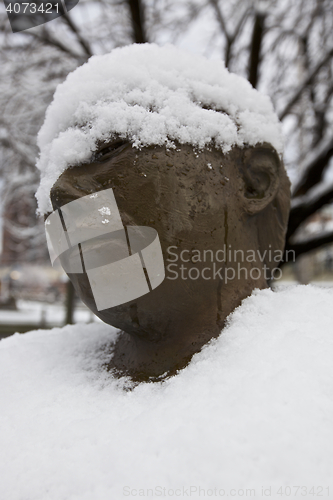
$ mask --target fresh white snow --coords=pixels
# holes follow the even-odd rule
[[[188,53],[171,45],[160,47],[154,44],[138,44],[115,49],[109,54],[91,57],[87,63],[70,73],[65,81],[57,87],[53,100],[46,113],[45,121],[38,135],[40,154],[37,165],[41,172],[41,182],[37,195],[40,214],[52,210],[49,198],[50,189],[62,172],[68,167],[89,161],[98,141],[106,141],[115,136],[130,140],[135,148],[150,145],[166,145],[173,148],[176,141],[190,144],[199,149],[212,144],[226,152],[234,146],[253,145],[263,142],[271,143],[280,154],[284,150],[280,125],[269,97],[261,94],[244,78],[228,72],[222,61],[209,60],[201,56]]]
[[[256,291],[232,314],[229,325],[220,336],[195,356],[187,368],[163,383],[140,384],[131,391],[124,390],[128,383],[112,378],[102,366],[110,357],[110,348],[118,333],[113,328],[102,324],[68,326],[64,328],[12,336],[0,342],[0,471],[0,499],[11,500],[104,500],[140,497],[148,498],[173,497],[199,499],[207,497],[263,498],[262,486],[271,498],[285,498],[277,493],[280,487],[304,486],[294,498],[318,498],[308,492],[323,486],[322,497],[327,498],[327,487],[332,495],[333,444],[333,290],[307,286],[297,286],[274,292],[270,290]],[[245,490],[255,489],[255,495]]]

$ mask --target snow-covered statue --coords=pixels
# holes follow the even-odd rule
[[[52,261],[59,259],[83,302],[102,320],[122,330],[115,345],[111,368],[140,380],[153,379],[180,369],[211,339],[219,335],[228,315],[256,288],[265,288],[281,260],[289,209],[289,182],[282,161],[282,140],[280,126],[269,98],[260,94],[244,79],[227,71],[222,62],[192,55],[170,46],[161,47],[147,44],[124,47],[104,56],[95,56],[75,71],[58,87],[39,135],[41,183],[37,195],[40,213],[45,215],[48,242]]]

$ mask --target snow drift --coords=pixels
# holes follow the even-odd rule
[[[303,285],[277,292],[269,290],[256,291],[231,315],[229,324],[220,337],[209,344],[178,375],[160,383],[141,384],[127,392],[128,381],[115,379],[102,368],[110,357],[117,331],[103,324],[69,326],[51,331],[36,331],[23,335],[15,335],[0,342],[0,450],[0,497],[9,500],[109,500],[137,496],[151,498],[168,497],[195,498],[228,496],[262,498],[262,487],[271,489],[270,498],[283,498],[278,492],[281,486],[288,497],[288,487],[301,486],[297,497],[314,498],[310,488],[326,497],[332,479],[333,405],[333,290]],[[254,490],[255,494],[245,494],[246,489]]]

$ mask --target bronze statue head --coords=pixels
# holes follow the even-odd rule
[[[164,374],[173,374],[188,363],[194,353],[198,352],[209,340],[219,335],[227,317],[254,289],[266,287],[282,255],[289,210],[289,182],[280,155],[272,144],[260,139],[254,144],[234,144],[224,152],[212,139],[203,146],[173,138],[173,144],[160,145],[156,144],[136,145],[133,137],[113,132],[108,140],[100,139],[90,157],[79,164],[67,166],[52,186],[51,197],[53,210],[57,210],[76,200],[112,188],[124,227],[152,227],[159,236],[165,267],[165,277],[161,284],[147,293],[125,303],[98,310],[86,272],[68,273],[80,298],[100,319],[122,330],[114,347],[114,354],[110,365],[117,373],[126,374],[137,380],[157,379]]]

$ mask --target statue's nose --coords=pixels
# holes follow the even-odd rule
[[[50,192],[53,209],[55,210],[70,202],[99,190],[104,187],[98,185],[93,179],[83,174],[75,174],[69,169],[62,174],[53,186]]]

